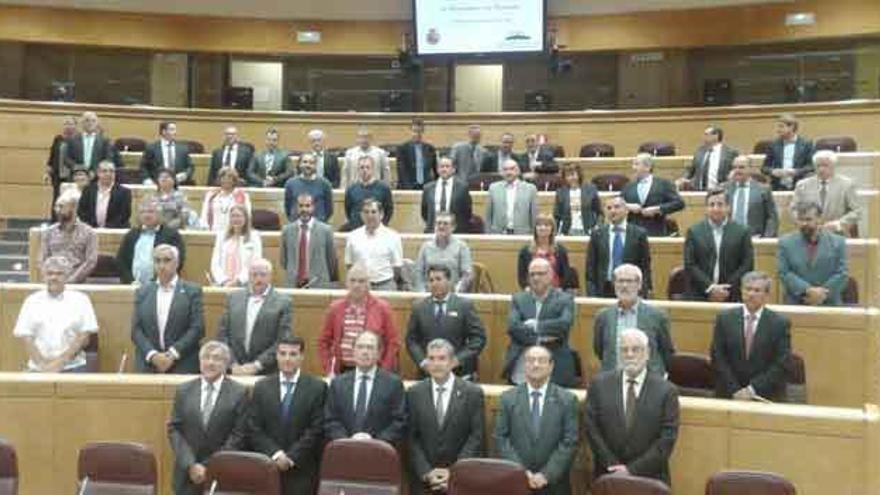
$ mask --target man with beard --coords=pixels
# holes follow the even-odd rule
[[[67,259],[71,268],[67,281],[69,283],[83,283],[95,268],[98,256],[97,247],[98,239],[94,229],[77,218],[76,211],[79,199],[79,192],[68,190],[61,194],[56,201],[55,208],[57,223],[42,231],[41,248],[41,264],[53,256],[60,256]]]
[[[649,372],[646,365],[650,357],[649,337],[639,329],[631,328],[623,331],[618,338],[619,369],[602,373],[595,378],[588,390],[586,412],[586,430],[594,461],[593,477],[609,474],[629,475],[656,478],[670,485],[668,462],[678,435],[680,406],[676,387],[664,379],[662,375]]]
[[[779,240],[778,263],[779,276],[784,289],[784,303],[795,304],[838,306],[842,304],[842,293],[848,281],[845,238],[819,228],[822,211],[818,203],[807,202],[796,205],[796,215],[799,231],[786,235]]]

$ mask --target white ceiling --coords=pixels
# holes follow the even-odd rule
[[[184,0],[0,0],[0,4],[36,6],[146,13],[219,16],[287,20],[407,20],[411,18],[412,0]],[[584,15],[730,6],[775,3],[793,3],[795,0],[773,0],[769,1],[751,0],[548,0],[549,16]]]

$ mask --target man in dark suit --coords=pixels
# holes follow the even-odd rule
[[[67,141],[66,152],[66,162],[71,169],[78,165],[84,166],[89,173],[90,177],[94,178],[98,163],[105,160],[109,160],[121,167],[120,159],[114,149],[110,140],[104,136],[100,128],[97,115],[93,112],[89,111],[83,113],[81,120],[82,132],[75,135]]]
[[[43,178],[44,183],[51,183],[53,190],[52,201],[51,205],[54,205],[60,193],[60,183],[72,181],[72,167],[70,163],[67,159],[67,146],[69,141],[75,136],[77,129],[77,119],[73,116],[66,116],[63,120],[62,129],[61,133],[54,136],[53,141],[50,147],[50,153]],[[55,220],[54,208],[51,208],[51,219]]]
[[[456,377],[452,371],[458,364],[453,345],[447,340],[440,338],[428,342],[425,368],[430,376],[412,386],[406,393],[409,422],[409,462],[411,470],[411,494],[438,491],[446,492],[448,488],[449,467],[460,459],[483,457],[484,431],[483,407],[484,401],[482,388]]]
[[[421,216],[425,224],[425,233],[430,233],[434,231],[435,217],[438,212],[445,211],[452,213],[455,217],[456,224],[455,233],[466,233],[472,217],[472,200],[468,186],[466,182],[455,176],[455,170],[452,160],[447,157],[442,157],[437,164],[438,180],[427,183],[423,190],[421,204]]]
[[[331,383],[324,411],[324,433],[329,441],[344,438],[381,440],[396,446],[405,438],[407,419],[403,384],[398,376],[376,366],[381,352],[381,338],[371,331],[364,331],[357,336],[354,342],[354,352],[355,368],[341,375],[335,377]]]
[[[656,478],[670,485],[668,462],[678,436],[680,407],[676,387],[665,380],[663,376],[649,371],[646,366],[650,356],[648,337],[640,329],[625,329],[619,336],[618,351],[621,361],[621,369],[601,373],[593,381],[588,389],[585,422],[586,435],[593,454],[594,467],[593,474],[596,478],[610,473]]]
[[[82,221],[95,228],[129,228],[131,213],[131,193],[129,189],[116,183],[115,166],[112,161],[101,161],[97,169],[97,180],[89,184],[83,191],[80,197],[77,210],[78,216]]]
[[[513,151],[515,140],[512,133],[506,132],[501,137],[500,145],[496,151],[487,151],[482,159],[481,168],[481,172],[486,173],[502,173],[502,167],[507,160],[514,160],[519,166],[519,170],[524,171],[527,165],[525,157],[516,153]]]
[[[178,272],[183,268],[185,257],[185,244],[180,234],[176,229],[166,226],[160,222],[159,209],[157,201],[154,197],[148,197],[140,203],[138,210],[139,227],[132,228],[125,234],[119,246],[116,256],[117,265],[122,283],[129,284],[136,281],[142,285],[154,279],[154,272],[152,250],[157,246],[164,244],[173,245],[178,251],[179,257]],[[144,243],[139,242],[143,236]]]
[[[675,351],[670,332],[670,321],[666,313],[640,299],[639,292],[642,281],[642,272],[637,266],[630,264],[622,264],[614,270],[614,285],[617,297],[617,304],[603,309],[594,318],[593,350],[600,362],[602,371],[612,371],[618,368],[619,360],[617,345],[619,335],[627,328],[639,328],[649,337],[650,358],[647,364],[649,371],[662,375],[666,373]]]
[[[333,188],[338,188],[340,184],[339,157],[340,153],[327,150],[324,143],[325,135],[321,129],[312,129],[307,135],[310,145],[310,150],[314,154],[316,161],[316,174],[330,182]]]
[[[784,292],[784,304],[792,304],[838,306],[843,304],[842,295],[849,279],[845,238],[819,227],[822,209],[817,202],[805,202],[796,204],[795,213],[799,231],[791,233],[779,239],[777,265]]]
[[[266,133],[266,148],[262,151],[253,155],[246,171],[246,182],[249,187],[283,187],[287,180],[295,175],[295,169],[291,166],[288,152],[278,147],[279,139],[279,134],[276,128],[269,128]]]
[[[188,146],[176,141],[177,129],[176,123],[171,121],[164,121],[159,123],[159,131],[160,139],[146,146],[141,159],[140,168],[143,174],[145,183],[152,184],[156,183],[159,171],[163,169],[169,169],[173,171],[178,184],[192,184],[194,169]]]
[[[773,141],[767,152],[761,171],[771,179],[771,186],[773,190],[793,190],[797,182],[803,178],[813,173],[814,167],[812,163],[813,147],[812,141],[798,135],[799,121],[791,114],[783,114],[778,117],[775,124],[777,139]]]
[[[758,397],[774,400],[783,400],[785,396],[785,364],[791,354],[790,333],[790,321],[784,316],[764,307],[770,299],[771,278],[763,272],[749,272],[742,279],[744,305],[722,311],[716,316],[711,351],[713,368],[715,372],[716,393],[717,397],[750,400]]]
[[[224,131],[224,140],[221,147],[213,150],[211,158],[207,185],[217,185],[217,175],[220,169],[224,167],[233,167],[237,172],[239,177],[245,177],[253,154],[253,150],[251,146],[240,142],[239,133],[237,127],[233,126],[227,126]]]
[[[139,288],[135,295],[135,307],[133,312],[131,337],[134,343],[136,352],[135,365],[138,372],[147,373],[197,373],[199,368],[197,351],[199,343],[204,334],[202,287],[178,279],[177,271],[179,255],[176,247],[168,245],[159,245],[153,251],[153,262],[156,274],[156,281],[147,283]]]
[[[739,282],[742,276],[754,268],[754,253],[749,229],[745,226],[728,220],[729,208],[724,189],[715,189],[708,192],[706,198],[706,218],[689,229],[686,236],[684,250],[684,267],[688,274],[690,283],[690,292],[689,297],[695,300],[707,300],[713,302],[731,302],[740,300]]]
[[[447,265],[430,265],[427,271],[429,288],[431,295],[415,303],[411,312],[406,337],[406,345],[411,357],[418,368],[425,372],[429,363],[427,353],[427,345],[435,339],[441,338],[452,344],[459,367],[455,369],[457,375],[472,379],[476,373],[478,357],[486,343],[486,330],[472,302],[451,292],[451,271]]]
[[[323,441],[323,418],[327,387],[322,379],[304,374],[301,368],[305,353],[305,342],[302,337],[286,335],[278,343],[275,352],[279,372],[263,378],[254,386],[248,425],[249,436],[253,449],[270,457],[275,463],[281,473],[283,495],[314,494],[317,488],[319,477],[319,466]]]
[[[398,189],[421,190],[425,184],[433,180],[436,175],[437,157],[435,146],[423,141],[424,123],[421,119],[414,119],[411,125],[412,139],[398,146],[397,151],[397,171]]]
[[[569,477],[571,467],[577,448],[578,437],[577,400],[573,393],[555,384],[549,379],[555,365],[552,353],[545,347],[534,345],[524,351],[525,373],[525,382],[504,392],[501,396],[496,418],[494,437],[497,451],[502,458],[519,464],[526,470],[528,486],[535,493],[550,495],[567,495],[571,493]]]
[[[713,125],[704,129],[702,146],[696,150],[691,163],[681,178],[675,182],[679,186],[690,185],[692,190],[705,191],[717,188],[727,182],[733,160],[738,156],[739,152],[723,143],[723,131],[720,127]]]
[[[635,173],[634,179],[623,188],[622,195],[626,201],[629,212],[629,221],[644,228],[650,236],[666,236],[670,234],[666,224],[667,215],[671,214],[684,209],[685,205],[672,182],[653,175],[654,159],[650,154],[640,153],[634,158],[632,167]]]
[[[554,174],[559,172],[559,167],[555,162],[555,157],[553,151],[550,147],[539,144],[538,137],[534,134],[528,134],[525,139],[526,151],[522,156],[523,160],[523,178],[526,180],[534,180],[539,173],[546,174]]]
[[[733,162],[730,180],[726,187],[726,192],[731,211],[730,219],[748,227],[753,237],[776,237],[779,223],[777,208],[770,188],[753,180],[749,171],[749,156],[742,155],[735,158]]]
[[[513,294],[508,321],[508,332],[510,343],[506,353],[503,375],[510,383],[521,384],[525,379],[525,361],[524,350],[530,346],[538,345],[546,347],[552,352],[554,364],[551,382],[564,387],[574,386],[576,382],[574,356],[568,341],[575,314],[574,298],[568,293],[552,286],[551,264],[544,258],[534,258],[528,266],[529,290]]]
[[[202,495],[206,478],[206,461],[216,452],[223,450],[243,450],[245,441],[248,398],[247,388],[224,375],[231,358],[229,347],[218,341],[207,341],[199,351],[200,377],[179,385],[176,390],[171,417],[168,423],[168,437],[175,456],[173,482],[175,495]]]
[[[632,264],[640,268],[643,275],[641,292],[644,297],[650,297],[652,290],[651,259],[647,232],[642,228],[627,221],[626,201],[618,195],[606,199],[604,204],[607,226],[599,226],[592,231],[588,248],[585,274],[587,294],[592,297],[614,297],[613,272],[615,268],[625,263]]]
[[[249,288],[235,291],[227,295],[225,309],[218,326],[218,339],[228,344],[232,351],[231,371],[233,375],[253,375],[274,373],[276,367],[275,358],[276,343],[283,337],[291,333],[291,312],[292,302],[289,297],[278,292],[271,286],[272,274],[272,263],[263,258],[252,261],[249,271]]]

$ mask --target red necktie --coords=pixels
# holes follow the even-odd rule
[[[308,280],[307,259],[308,259],[307,246],[308,223],[302,223],[300,229],[300,235],[298,253],[298,273],[297,277],[298,285],[301,286],[305,284]]]

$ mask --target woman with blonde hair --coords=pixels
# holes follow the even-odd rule
[[[533,240],[521,248],[518,258],[518,283],[523,290],[528,286],[528,267],[534,257],[547,259],[553,269],[552,286],[565,289],[577,287],[571,282],[577,278],[572,276],[566,248],[556,241],[556,225],[552,216],[547,214],[538,214],[533,231]]]
[[[249,215],[247,209],[241,204],[232,205],[228,214],[229,220],[226,231],[217,233],[213,249],[211,261],[211,278],[214,285],[227,287],[244,286],[248,283],[250,265],[255,260],[262,258],[262,245],[259,232],[251,228]]]
[[[201,216],[202,227],[212,231],[221,233],[225,231],[229,221],[229,213],[232,205],[240,205],[244,206],[249,217],[251,213],[251,204],[249,196],[243,188],[237,187],[239,183],[239,177],[237,171],[231,167],[222,167],[218,173],[218,179],[219,187],[211,190],[206,193],[202,207]]]

